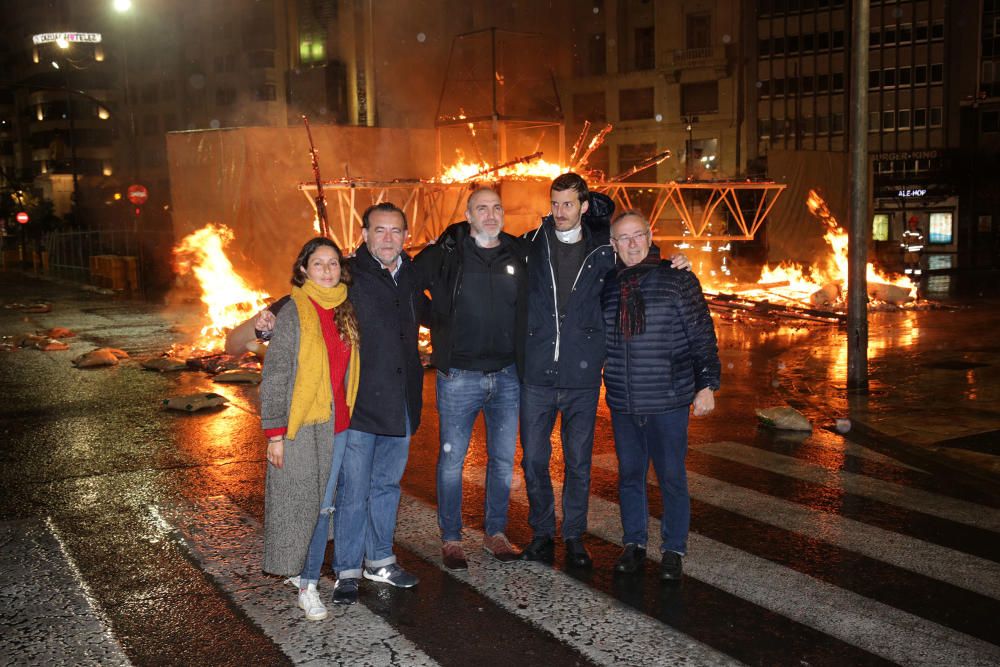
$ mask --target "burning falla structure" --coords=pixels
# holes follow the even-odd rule
[[[618,175],[591,169],[590,159],[614,128],[585,123],[571,145],[567,143],[564,120],[552,74],[545,66],[544,41],[537,35],[486,30],[455,38],[433,129],[400,129],[318,125],[308,137],[304,128],[252,128],[172,133],[168,137],[176,237],[182,239],[175,249],[177,271],[196,277],[208,320],[196,345],[203,350],[220,350],[225,331],[261,308],[269,295],[287,292],[288,266],[302,242],[322,230],[348,251],[359,245],[361,213],[372,203],[390,200],[407,212],[411,247],[418,248],[436,238],[446,226],[462,218],[467,193],[483,184],[496,188],[504,199],[506,230],[516,234],[532,229],[548,210],[548,185],[555,176],[570,170],[584,174],[594,190],[608,194],[618,209],[639,208],[649,215],[657,244],[691,253],[703,284],[719,307],[766,301],[791,311],[809,309],[830,315],[820,320],[835,320],[845,292],[847,236],[816,192],[811,192],[801,222],[824,231],[829,252],[809,265],[782,263],[765,266],[756,283],[737,282],[725,263],[732,244],[754,239],[786,186],[768,181],[707,181],[657,182],[655,166],[670,157],[670,150],[656,151]],[[878,298],[900,302],[910,298],[912,284],[879,276],[870,265],[869,278]],[[324,171],[309,178],[310,153]]]

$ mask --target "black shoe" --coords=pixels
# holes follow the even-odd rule
[[[550,565],[554,563],[554,541],[552,537],[548,536],[542,536],[538,537],[534,537],[530,543],[524,550],[520,556],[521,560],[542,562]]]
[[[356,603],[358,599],[358,579],[354,578],[347,578],[345,579],[337,579],[334,586],[333,599],[334,604],[343,605],[350,605]]]
[[[621,555],[618,559],[615,565],[615,571],[625,573],[634,573],[641,569],[646,555],[646,549],[635,544],[629,543],[625,547]]]
[[[680,580],[682,576],[682,556],[672,551],[667,551],[662,554],[660,573],[661,580],[669,581]]]
[[[580,568],[591,568],[593,563],[592,559],[583,542],[582,538],[571,538],[565,540],[566,558],[566,562],[568,566]]]

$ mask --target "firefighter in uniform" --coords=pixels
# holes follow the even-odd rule
[[[912,216],[908,219],[907,226],[902,235],[901,246],[903,252],[904,272],[907,276],[918,277],[922,275],[921,262],[921,257],[924,247],[924,236],[918,225],[918,217]]]

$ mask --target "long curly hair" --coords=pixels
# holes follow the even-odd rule
[[[342,252],[335,242],[325,237],[315,237],[307,242],[300,251],[293,265],[291,284],[300,288],[305,282],[305,271],[312,254],[319,248],[324,246],[332,248],[337,255],[341,270],[340,281],[349,286],[353,283],[349,268]],[[349,298],[335,309],[334,315],[336,324],[342,340],[353,346],[360,346],[360,333],[356,313]]]

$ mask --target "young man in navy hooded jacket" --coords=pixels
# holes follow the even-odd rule
[[[520,432],[523,451],[522,462],[530,508],[529,519],[534,539],[521,555],[524,560],[554,562],[555,504],[550,472],[551,436],[557,414],[561,414],[561,440],[565,470],[562,498],[564,515],[562,529],[568,565],[587,568],[593,564],[582,539],[586,531],[594,428],[605,350],[605,341],[600,299],[605,277],[616,264],[609,238],[609,222],[615,206],[607,196],[590,192],[584,179],[573,172],[556,177],[550,188],[551,214],[543,219],[541,226],[528,234],[527,320],[520,404]],[[682,268],[690,265],[682,255],[674,260]]]

